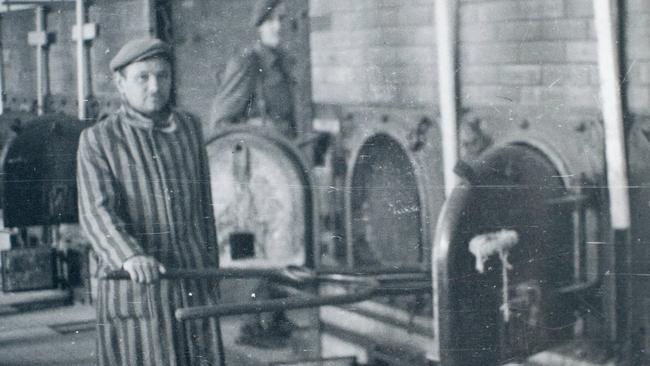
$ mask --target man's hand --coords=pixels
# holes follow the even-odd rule
[[[165,267],[152,257],[143,255],[139,255],[130,258],[125,261],[122,266],[124,270],[128,272],[132,280],[139,283],[151,283],[158,280],[161,273],[165,273],[166,271]]]

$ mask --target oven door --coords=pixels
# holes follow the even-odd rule
[[[488,151],[476,164],[466,170],[466,180],[456,188],[445,204],[438,223],[434,248],[434,284],[438,299],[435,311],[438,324],[440,357],[443,365],[494,365],[511,360],[523,362],[531,355],[571,338],[578,323],[577,310],[570,298],[581,289],[587,288],[580,280],[583,243],[576,242],[576,230],[582,230],[581,225],[576,226],[581,197],[568,190],[562,175],[550,160],[540,151],[527,145],[508,145]],[[477,259],[470,251],[470,241],[484,240],[480,245],[496,247],[504,243],[499,238],[502,233],[516,234],[516,244],[491,251],[484,247],[486,255],[482,274],[478,269]]]

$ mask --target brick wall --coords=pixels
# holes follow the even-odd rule
[[[116,99],[117,94],[112,83],[112,76],[108,68],[108,63],[120,46],[133,37],[146,35],[145,26],[141,20],[144,8],[140,0],[122,0],[118,1],[97,1],[88,10],[88,22],[99,24],[99,32],[97,38],[90,42],[90,68],[93,95],[103,100]],[[0,23],[2,36],[5,88],[8,101],[7,106],[12,110],[25,108],[29,105],[34,105],[36,97],[36,64],[34,47],[27,44],[27,34],[35,29],[34,9],[3,13]],[[76,115],[76,42],[72,40],[72,27],[76,22],[74,4],[61,4],[55,3],[46,10],[46,30],[53,34],[53,42],[49,44],[48,53],[49,63],[48,67],[51,97],[49,109]]]
[[[99,35],[92,43],[90,60],[91,66],[93,94],[99,98],[113,98],[117,96],[112,80],[112,74],[109,69],[109,63],[121,46],[132,38],[147,36],[146,24],[143,20],[144,9],[143,2],[138,0],[107,1],[95,1],[89,9],[88,21],[99,25]],[[76,52],[74,44],[67,45],[68,52]],[[74,16],[74,11],[69,14]]]
[[[325,104],[398,106],[414,107],[432,104],[436,99],[435,63],[436,55],[435,42],[433,0],[310,0],[311,28],[311,49],[314,102]]]
[[[0,21],[0,33],[2,37],[2,54],[4,86],[8,104],[16,106],[23,104],[30,104],[35,100],[36,86],[35,76],[34,72],[35,68],[35,50],[27,45],[27,32],[34,30],[34,12],[31,10],[14,11],[10,16],[3,15]]]
[[[176,1],[172,2],[172,21],[174,33],[174,45],[176,50],[175,67],[175,82],[178,89],[177,103],[206,119],[211,102],[218,89],[219,78],[225,69],[227,62],[231,57],[240,53],[242,48],[251,46],[256,37],[255,29],[250,26],[249,15],[252,11],[253,1],[228,0],[226,1],[202,1],[186,2]],[[218,19],[214,19],[215,14],[225,15]],[[187,19],[196,19],[191,24]]]
[[[591,2],[587,0],[462,0],[460,4],[460,72],[462,103],[467,106],[516,105],[545,106],[558,109],[568,107],[585,107],[598,108],[598,77],[596,53],[596,43]]]
[[[93,96],[102,100],[117,99],[118,96],[112,81],[112,74],[109,69],[109,62],[121,46],[130,39],[147,35],[147,31],[142,18],[144,8],[141,1],[135,0],[121,0],[116,2],[108,1],[98,1],[88,8],[87,22],[98,24],[98,36],[89,43],[89,71],[91,75],[91,91]],[[57,102],[65,99],[72,103],[76,103],[77,86],[76,63],[76,42],[72,38],[72,28],[76,23],[75,8],[72,4],[53,6],[48,13],[47,22],[48,31],[56,33],[56,42],[50,46],[50,76],[51,92]]]
[[[628,105],[631,112],[646,115],[650,114],[650,0],[626,0],[625,23],[624,27],[626,46],[626,74],[628,99]]]
[[[47,31],[55,34],[55,42],[49,45],[49,55],[50,89],[52,94],[60,96],[61,101],[66,100],[68,104],[76,102],[76,63],[76,43],[72,39],[72,27],[76,22],[74,5],[68,4],[64,6],[58,6],[47,12],[46,25]]]

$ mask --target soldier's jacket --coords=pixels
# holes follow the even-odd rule
[[[247,49],[240,55],[230,60],[221,79],[217,94],[212,103],[209,120],[205,130],[206,140],[215,136],[224,125],[236,123],[244,123],[249,120],[262,117],[273,122],[281,133],[286,134],[291,138],[295,137],[295,129],[293,87],[293,82],[290,75],[291,61],[285,53],[278,49],[272,49],[257,43],[252,47]]]

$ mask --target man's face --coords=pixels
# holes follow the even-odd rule
[[[260,39],[263,44],[269,47],[274,48],[279,46],[281,41],[281,36],[282,24],[286,11],[283,3],[281,3],[273,9],[271,13],[263,23],[258,26],[258,30],[260,35]]]
[[[168,104],[171,87],[171,68],[169,62],[162,58],[155,57],[130,64],[120,71],[116,73],[116,84],[119,91],[132,108],[145,115],[149,115],[153,113],[161,111]]]

